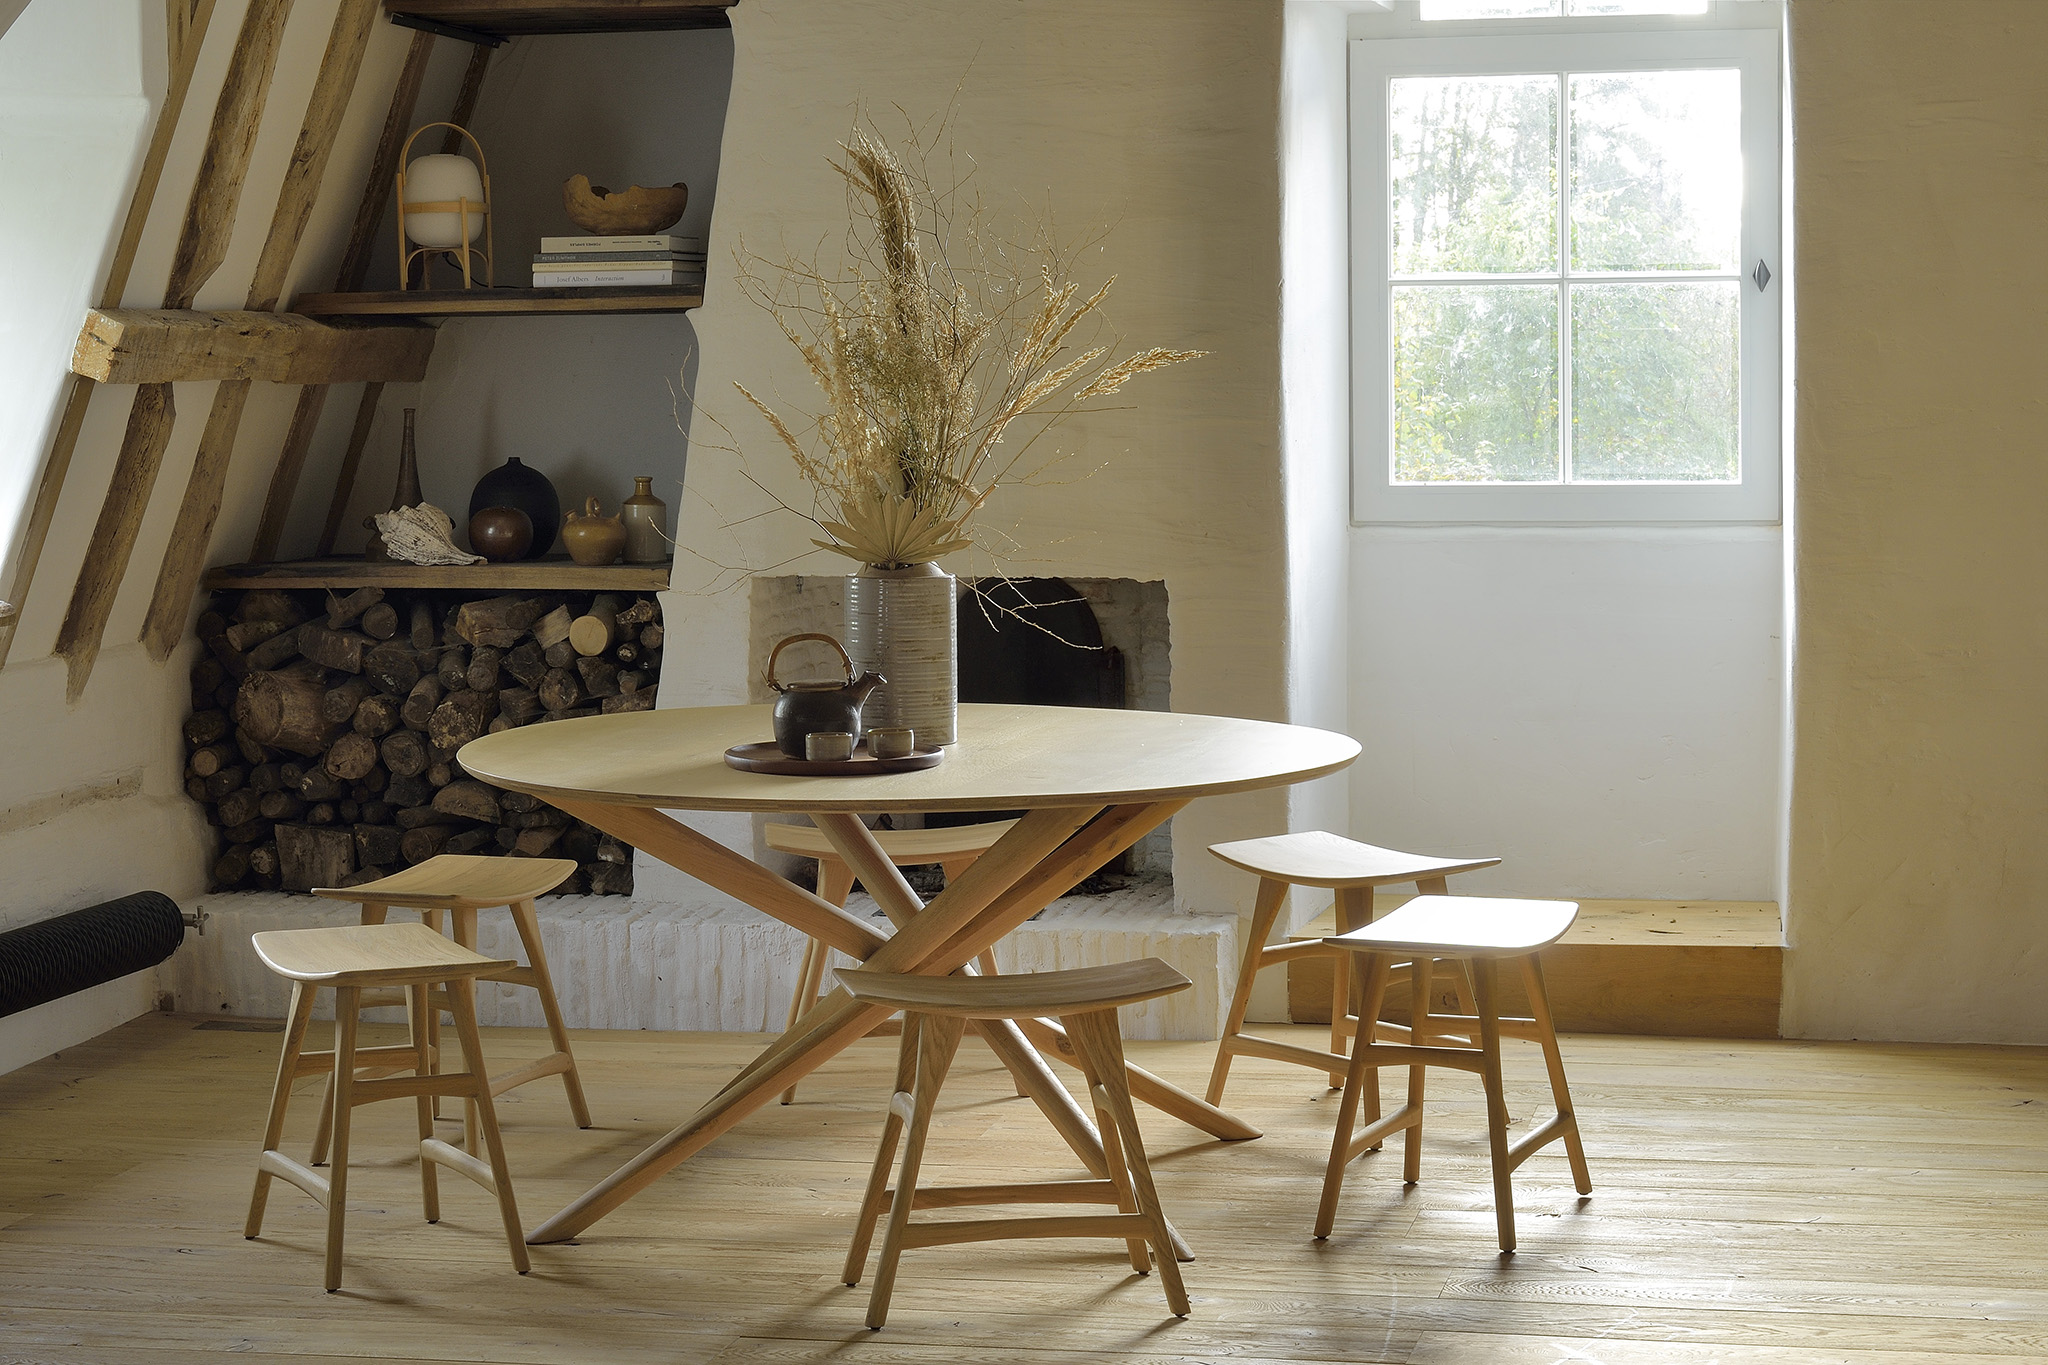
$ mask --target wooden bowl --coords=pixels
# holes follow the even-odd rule
[[[688,187],[681,181],[667,187],[634,187],[616,193],[602,186],[593,186],[587,176],[579,173],[563,183],[563,204],[568,217],[580,229],[598,235],[640,235],[660,232],[678,222],[688,201]]]

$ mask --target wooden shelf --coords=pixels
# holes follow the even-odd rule
[[[725,27],[730,23],[726,13],[737,0],[469,0],[384,0],[388,14],[449,24],[499,37],[521,35],[693,29]]]
[[[357,556],[218,566],[207,572],[203,585],[210,590],[260,588],[288,589],[378,587],[490,591],[503,590],[660,591],[668,588],[671,563],[580,566],[565,558],[458,566],[424,566],[401,563],[367,561]]]
[[[436,317],[589,314],[674,313],[701,307],[703,298],[700,290],[685,288],[647,288],[622,286],[585,288],[493,288],[301,294],[294,299],[292,312],[311,317],[370,316]]]

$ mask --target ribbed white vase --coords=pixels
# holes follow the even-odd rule
[[[866,566],[848,580],[846,647],[857,669],[882,674],[889,682],[871,693],[862,709],[863,727],[912,727],[919,749],[952,744],[956,738],[957,695],[955,578],[930,562],[894,569]]]

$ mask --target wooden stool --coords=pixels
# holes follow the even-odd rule
[[[1133,1269],[1144,1275],[1155,1257],[1172,1313],[1185,1318],[1189,1305],[1133,1112],[1116,1007],[1188,989],[1190,981],[1158,958],[1106,966],[995,977],[901,975],[840,968],[839,981],[856,1000],[906,1011],[896,1084],[844,1271],[846,1284],[858,1284],[880,1209],[888,1204],[888,1219],[866,1319],[871,1330],[884,1325],[901,1254],[905,1249],[973,1241],[1053,1237],[1108,1237],[1125,1240]],[[1090,1180],[922,1188],[916,1183],[935,1101],[968,1020],[1005,1020],[1057,1015],[1068,1031],[1093,1101],[1111,1178]],[[1007,1203],[1113,1203],[1120,1212],[911,1224],[912,1209]],[[906,1123],[909,1135],[893,1191],[888,1184],[892,1159]]]
[[[294,982],[291,1008],[245,1232],[250,1240],[260,1235],[271,1178],[283,1177],[326,1207],[325,1287],[330,1294],[340,1288],[351,1113],[357,1105],[408,1096],[416,1098],[423,1201],[427,1222],[440,1220],[435,1163],[450,1166],[495,1194],[515,1267],[525,1275],[529,1262],[482,1056],[474,1010],[474,981],[511,966],[456,945],[424,925],[400,924],[276,931],[254,934],[251,944],[266,967]],[[333,1133],[333,1164],[326,1177],[286,1157],[278,1149],[294,1080],[324,1070],[331,1076],[327,1117]],[[370,987],[403,987],[408,1007],[409,1041],[405,1046],[356,1047],[362,991]],[[434,1074],[426,1037],[430,985],[441,984],[469,1070]],[[467,1101],[466,1153],[434,1137],[431,1096],[458,1096]],[[302,1051],[315,996],[322,986],[336,990],[334,1050],[314,1053]],[[361,1080],[356,1070],[367,1061],[383,1072],[410,1071],[411,1076]],[[489,1162],[474,1156],[480,1129]]]
[[[1503,1253],[1516,1248],[1511,1173],[1536,1150],[1559,1138],[1564,1141],[1576,1189],[1583,1197],[1592,1189],[1537,955],[1539,949],[1558,940],[1573,924],[1579,907],[1573,902],[1423,896],[1409,902],[1373,924],[1325,941],[1344,952],[1364,955],[1363,1018],[1376,1018],[1385,992],[1390,964],[1399,958],[1411,961],[1412,1020],[1409,1044],[1381,1043],[1362,1032],[1349,1061],[1315,1229],[1318,1240],[1329,1235],[1348,1162],[1397,1131],[1404,1131],[1404,1180],[1419,1181],[1425,1072],[1433,1064],[1479,1073],[1484,1088],[1499,1241]],[[1557,1113],[1510,1147],[1499,1048],[1502,1035],[1538,1042],[1543,1050]],[[1430,1007],[1432,965],[1438,958],[1470,963],[1477,1016],[1435,1014]],[[1531,1013],[1529,1019],[1499,1017],[1498,963],[1518,961]],[[1379,1117],[1378,1067],[1405,1063],[1410,1073],[1407,1102],[1391,1116]],[[1353,1133],[1361,1102],[1366,1101],[1368,1127]],[[1476,1031],[1477,1044],[1447,1034]]]
[[[940,864],[949,885],[1017,822],[1009,820],[961,826],[895,831],[873,831],[882,852],[898,867]],[[855,876],[821,829],[814,826],[775,823],[765,826],[764,841],[769,849],[818,860],[817,895],[836,906],[845,907]],[[817,940],[809,938],[788,1011],[785,1029],[793,1028],[801,1015],[819,1000],[829,949]],[[980,954],[979,963],[986,975],[996,974],[992,952]],[[781,1103],[789,1105],[797,1094],[793,1085],[781,1096]]]
[[[1325,1070],[1332,1085],[1342,1084],[1349,1039],[1357,1034],[1359,1017],[1352,1007],[1348,953],[1334,952],[1321,939],[1270,946],[1266,942],[1291,884],[1335,890],[1339,932],[1361,928],[1373,919],[1373,888],[1412,882],[1422,895],[1446,895],[1447,876],[1499,865],[1500,858],[1446,859],[1380,848],[1319,830],[1212,845],[1210,853],[1261,878],[1246,949],[1206,1095],[1209,1104],[1221,1104],[1232,1056],[1249,1055]],[[1328,1053],[1241,1032],[1257,971],[1300,958],[1333,954],[1331,1043]],[[1463,974],[1456,978],[1465,1010],[1475,1007]],[[1407,1036],[1399,1026],[1380,1023],[1374,1035]]]
[[[444,912],[452,917],[455,943],[474,951],[478,943],[478,910],[503,906],[510,911],[530,965],[509,962],[481,979],[531,987],[538,992],[554,1052],[491,1079],[493,1097],[553,1073],[562,1075],[569,1105],[578,1128],[589,1128],[592,1123],[544,951],[534,898],[560,884],[578,866],[570,860],[441,854],[385,878],[346,888],[314,889],[317,896],[361,903],[363,925],[381,925],[392,907],[418,910],[425,925],[440,933]],[[431,1064],[438,1070],[440,1011],[449,1005],[436,993],[426,1023]],[[310,1164],[321,1165],[327,1156],[329,1103],[315,1137]],[[361,1007],[403,1003],[393,993],[365,994]]]

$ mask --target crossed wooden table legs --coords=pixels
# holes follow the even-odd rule
[[[928,904],[923,903],[856,815],[818,814],[812,817],[896,927],[892,937],[652,807],[550,798],[559,808],[881,971],[944,975],[967,968],[978,955],[1178,811],[1185,801],[1050,808],[1032,811]],[[889,1011],[859,1004],[835,987],[697,1112],[539,1226],[527,1239],[537,1245],[574,1237],[861,1037]],[[1094,1175],[1107,1175],[1107,1162],[1094,1125],[1048,1067],[1048,1056],[1074,1065],[1074,1049],[1055,1021],[991,1021],[982,1026],[987,1042]],[[1257,1138],[1259,1130],[1141,1068],[1130,1066],[1132,1095],[1221,1139]],[[1177,1256],[1190,1258],[1175,1234]]]

